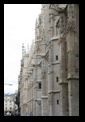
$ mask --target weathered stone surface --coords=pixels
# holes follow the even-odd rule
[[[41,13],[36,21],[35,30],[35,42],[33,41],[32,45],[30,50],[26,53],[24,45],[23,44],[22,55],[21,67],[20,76],[20,97],[21,113],[32,112],[34,116],[79,116],[79,5],[77,4],[42,4],[42,9]],[[25,106],[26,103],[28,109],[26,109],[26,104]],[[27,102],[24,104],[24,100]]]

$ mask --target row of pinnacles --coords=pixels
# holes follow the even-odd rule
[[[41,14],[40,14],[38,19],[36,20],[35,29],[35,39],[32,43],[31,48],[26,52],[24,45],[22,47],[22,52],[21,69],[19,77],[20,103],[20,107],[21,115],[24,116],[75,116],[79,116],[79,4],[42,4]]]

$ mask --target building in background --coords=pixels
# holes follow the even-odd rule
[[[16,93],[14,94],[4,94],[4,112],[8,112],[9,110],[9,112],[13,111],[17,109],[17,105],[15,103],[15,99]]]
[[[21,69],[19,77],[19,81],[20,101],[20,105],[21,115],[24,116],[28,115],[39,116],[79,116],[79,4],[42,4],[42,8],[41,13],[36,21],[35,30],[35,42],[34,40],[31,47],[27,52],[23,44],[22,48],[22,52]]]

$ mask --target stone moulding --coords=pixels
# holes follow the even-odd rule
[[[74,80],[72,79],[77,80],[79,79],[79,76],[74,74],[68,73],[67,80],[72,80],[70,79]]]
[[[37,42],[41,42],[41,39],[37,40],[35,40],[35,45]]]
[[[79,77],[68,77],[67,80],[79,80]]]
[[[60,93],[60,90],[52,90],[48,91],[48,94],[53,93]]]
[[[61,84],[65,84],[69,82],[67,81],[61,81],[59,82],[60,86]]]
[[[49,40],[49,44],[51,41],[57,41],[59,38],[59,36],[55,36],[53,37]]]
[[[41,96],[41,99],[48,99],[48,96]]]
[[[36,83],[39,83],[43,80],[37,80]]]
[[[60,62],[51,62],[52,65],[60,64]]]

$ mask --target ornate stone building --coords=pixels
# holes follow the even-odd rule
[[[22,49],[22,55],[20,76],[20,99],[21,115],[25,115],[30,114],[34,116],[79,116],[79,4],[42,4],[41,14],[40,14],[38,19],[36,20],[35,31],[35,40],[32,44],[31,49],[26,52],[23,45]]]
[[[4,94],[4,112],[8,112],[9,111],[10,112],[15,110],[19,108],[18,107],[15,103],[15,101],[16,93],[12,94]]]

